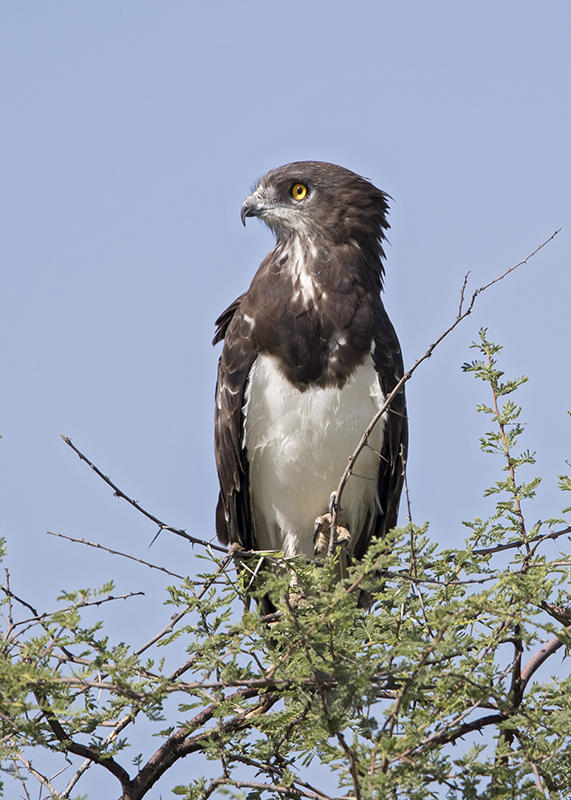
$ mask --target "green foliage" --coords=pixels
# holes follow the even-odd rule
[[[512,398],[526,378],[506,379],[497,361],[501,348],[488,340],[485,329],[475,347],[480,357],[463,368],[488,387],[490,398],[477,409],[489,419],[490,430],[481,437],[481,449],[498,460],[501,475],[484,492],[496,505],[490,517],[465,522],[466,538],[457,549],[440,549],[427,527],[410,522],[374,544],[341,581],[336,557],[322,565],[265,554],[241,558],[239,570],[231,559],[204,551],[205,572],[198,583],[187,579],[167,589],[171,624],[138,651],[128,644],[112,643],[103,623],[85,624],[85,607],[112,601],[113,586],[62,594],[62,608],[42,615],[4,589],[5,632],[0,647],[0,702],[1,756],[4,770],[22,782],[38,778],[54,797],[71,797],[25,768],[37,747],[72,759],[89,759],[118,778],[118,798],[142,798],[177,759],[187,758],[192,780],[173,789],[175,796],[195,800],[222,793],[249,798],[327,798],[330,794],[396,800],[512,798],[563,800],[571,795],[571,679],[561,664],[571,640],[571,610],[569,606],[569,554],[556,554],[554,541],[566,542],[571,529],[561,516],[538,522],[535,507],[539,478],[529,474],[535,455],[522,445],[521,409]],[[129,727],[143,716],[155,735],[154,754],[135,758],[136,772],[128,774]],[[249,595],[271,598],[277,611],[265,618],[247,604]],[[325,765],[339,787],[330,791],[310,778],[316,765]],[[559,477],[561,491],[571,490],[570,477]],[[183,648],[176,668],[164,664]]]

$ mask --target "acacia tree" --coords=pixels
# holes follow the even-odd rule
[[[12,788],[18,782],[20,795],[44,797],[79,798],[86,770],[104,770],[116,780],[115,797],[130,800],[148,797],[158,781],[186,800],[203,800],[221,791],[250,798],[408,798],[566,798],[571,790],[571,680],[561,664],[571,638],[568,552],[557,553],[571,532],[563,513],[537,522],[533,503],[539,477],[521,477],[534,463],[534,454],[520,446],[522,427],[514,394],[526,378],[506,379],[497,361],[500,350],[483,329],[475,346],[478,358],[464,366],[486,393],[477,410],[490,420],[480,445],[499,468],[498,477],[485,492],[496,500],[492,516],[466,522],[466,537],[459,548],[440,549],[425,526],[408,521],[371,547],[362,561],[351,565],[340,580],[336,552],[322,565],[273,553],[228,552],[168,525],[131,500],[67,438],[66,442],[116,492],[163,529],[187,538],[199,549],[205,572],[194,579],[178,576],[166,595],[172,614],[167,624],[139,648],[110,640],[105,621],[87,625],[84,613],[96,604],[104,611],[119,597],[111,584],[97,590],[66,591],[56,612],[35,610],[7,581],[3,587],[5,624],[0,647],[0,758]],[[146,755],[131,756],[132,732],[138,726],[155,735]],[[269,594],[278,611],[264,617],[247,600]],[[170,769],[180,761],[189,767],[184,785],[168,784]],[[463,288],[458,317],[439,340],[469,313],[482,286],[465,305]],[[571,478],[563,474],[558,480],[562,491],[571,491]],[[314,778],[319,764],[328,768],[327,780]],[[436,346],[436,341],[406,375],[405,381]],[[342,476],[336,497],[340,506],[346,476]],[[363,592],[371,599],[367,610],[358,601]],[[558,653],[552,677],[545,672]]]

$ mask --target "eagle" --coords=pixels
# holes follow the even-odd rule
[[[363,432],[403,374],[403,362],[398,338],[381,300],[389,196],[366,179],[341,166],[321,161],[300,161],[268,171],[241,206],[241,218],[258,217],[275,233],[276,244],[263,260],[250,285],[217,319],[213,344],[224,341],[218,367],[215,418],[215,453],[220,490],[216,513],[216,531],[221,542],[248,550],[274,550],[314,558],[315,532],[329,515],[332,495]],[[396,525],[408,439],[404,386],[380,419],[356,461],[340,500],[339,520],[349,540],[345,543],[351,557],[361,559],[371,541]]]

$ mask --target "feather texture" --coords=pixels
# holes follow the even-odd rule
[[[261,549],[284,550],[287,556],[298,553],[313,556],[313,533],[316,517],[327,510],[330,498],[363,431],[384,401],[372,360],[369,356],[343,386],[326,388],[312,387],[301,392],[287,380],[271,356],[259,355],[252,366],[245,395],[243,444],[249,463],[250,499],[257,546]],[[343,504],[346,511],[344,522],[350,531],[361,531],[372,523],[378,503],[377,477],[380,457],[369,447],[360,454],[345,490]],[[380,454],[383,439],[382,420],[375,428],[371,444]]]
[[[247,290],[219,317],[214,342],[225,340],[218,371],[215,422],[215,451],[221,490],[217,510],[217,533],[223,543],[237,542],[247,549],[284,549],[288,553],[312,554],[311,540],[316,516],[327,511],[330,497],[363,430],[404,372],[399,342],[381,301],[387,196],[363,178],[343,168],[322,162],[297,162],[269,172],[242,206],[242,217],[258,216],[276,232],[276,247],[266,256]],[[342,499],[343,518],[351,533],[351,549],[356,557],[362,556],[371,540],[396,524],[402,481],[402,454],[407,455],[406,398],[401,390],[375,431],[369,447],[361,454],[354,471]],[[292,196],[292,186],[300,182],[308,189],[301,202]]]

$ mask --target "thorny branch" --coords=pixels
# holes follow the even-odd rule
[[[557,229],[543,242],[524,258],[507,269],[500,275],[479,287],[473,293],[467,306],[464,305],[464,296],[467,279],[467,275],[462,285],[459,308],[455,320],[429,346],[423,355],[418,358],[411,367],[396,384],[393,389],[386,397],[382,407],[371,420],[359,441],[349,460],[346,468],[339,481],[331,507],[331,531],[328,552],[329,557],[333,554],[337,535],[337,523],[340,510],[342,506],[342,494],[359,455],[368,442],[372,432],[383,415],[391,406],[393,400],[422,363],[429,358],[438,346],[472,311],[478,296],[492,286],[505,278],[512,272],[526,263],[555,238],[561,229]]]
[[[74,543],[78,543],[86,546],[102,550],[114,555],[129,559],[148,567],[162,572],[183,581],[185,577],[166,568],[138,558],[130,554],[121,552],[95,542],[89,541],[83,538],[76,538],[52,531],[46,531],[47,535],[57,537]]]
[[[173,527],[162,521],[150,512],[146,510],[136,501],[125,493],[86,456],[66,435],[60,434],[63,440],[78,456],[83,461],[109,486],[113,489],[115,496],[123,499],[143,515],[157,525],[159,529],[157,535],[164,530],[171,532],[185,539],[193,544],[197,544],[214,549],[220,552],[227,553],[226,548],[220,546],[190,535],[185,530]]]

